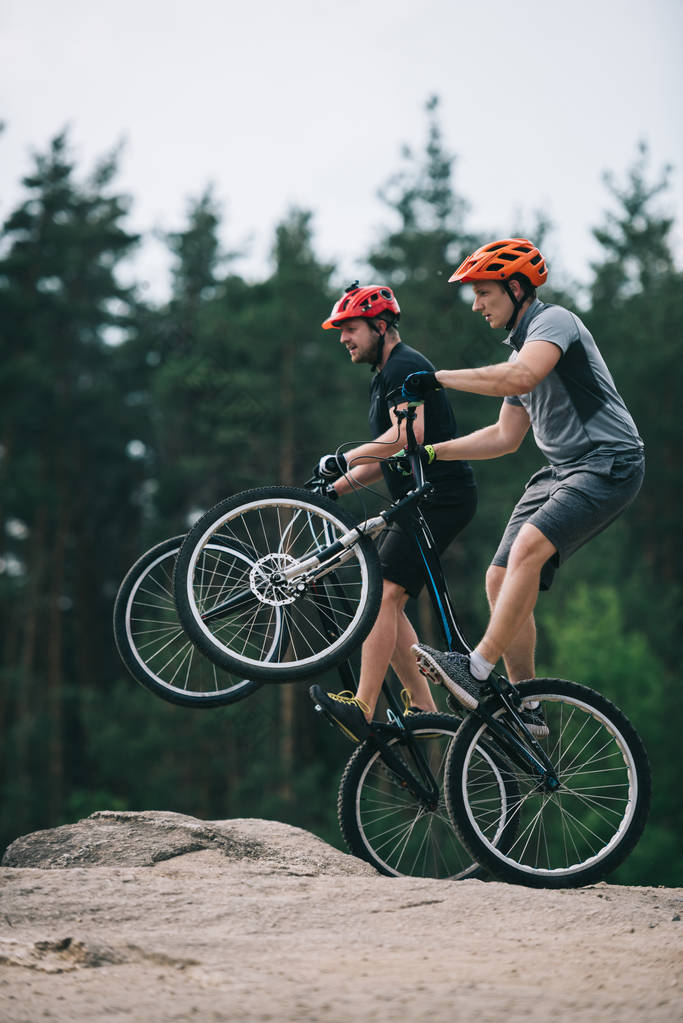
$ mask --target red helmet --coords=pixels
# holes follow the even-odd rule
[[[544,258],[540,252],[530,241],[520,238],[497,240],[479,248],[461,264],[448,281],[464,283],[489,280],[504,281],[516,273],[523,273],[534,287],[538,287],[546,282],[548,274]]]
[[[335,304],[329,316],[322,324],[323,329],[338,328],[342,321],[358,317],[373,318],[385,311],[392,311],[398,321],[400,314],[400,308],[391,288],[381,285],[374,285],[359,287],[358,280],[346,289],[345,293]]]

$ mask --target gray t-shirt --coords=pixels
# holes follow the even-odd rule
[[[507,361],[515,362],[524,344],[537,340],[549,341],[561,348],[562,354],[553,370],[530,392],[504,399],[509,403],[523,406],[528,413],[536,443],[551,464],[558,465],[578,461],[590,452],[615,453],[643,447],[643,442],[592,336],[581,320],[567,309],[535,300],[505,342],[515,349]]]

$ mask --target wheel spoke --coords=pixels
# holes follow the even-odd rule
[[[539,699],[549,728],[548,738],[540,740],[560,782],[558,790],[545,789],[542,779],[509,763],[520,796],[507,809],[507,828],[514,823],[517,832],[507,850],[493,839],[499,810],[489,794],[486,781],[495,786],[491,768],[481,756],[479,744],[489,731],[472,717],[457,740],[448,766],[449,808],[471,850],[503,878],[541,885],[579,884],[586,878],[599,877],[627,853],[642,830],[649,801],[649,764],[640,740],[619,710],[585,687],[557,681],[558,692],[532,689],[537,683],[522,683],[524,699]]]
[[[156,546],[146,553],[129,572],[121,586],[115,603],[114,626],[117,645],[124,661],[133,676],[156,695],[175,703],[211,705],[215,703],[229,703],[256,688],[256,683],[238,679],[221,670],[197,651],[183,630],[178,619],[172,588],[173,568],[182,538],[175,538]],[[221,556],[210,546],[205,555],[217,565]],[[243,574],[248,561],[240,554]],[[222,552],[224,557],[226,547],[223,541]]]
[[[218,663],[266,679],[291,676],[299,669],[299,678],[326,670],[321,661],[342,660],[346,649],[361,642],[373,622],[380,595],[380,575],[376,552],[369,540],[359,537],[342,563],[321,568],[317,578],[310,565],[305,572],[298,569],[348,529],[326,503],[285,488],[268,489],[228,500],[211,513],[214,519],[201,520],[183,547],[183,568],[176,583],[178,602],[186,629],[203,652]],[[372,587],[368,563],[372,555]]]
[[[346,827],[342,810],[342,828],[354,851],[368,859],[385,873],[420,877],[455,878],[471,874],[476,868],[454,831],[445,804],[443,785],[448,753],[458,726],[437,727],[425,721],[423,734],[418,729],[412,732],[414,742],[419,744],[421,757],[414,759],[409,747],[398,740],[391,742],[392,754],[401,758],[410,772],[428,784],[422,765],[426,761],[439,791],[437,806],[424,806],[408,789],[397,774],[387,767],[378,751],[369,756],[363,772],[353,789],[353,810],[347,809]],[[505,816],[504,805],[508,798],[503,780],[499,775],[498,798],[489,792],[490,812],[499,820]],[[355,841],[348,838],[350,829],[356,837]],[[346,782],[346,774],[342,784],[342,793]]]

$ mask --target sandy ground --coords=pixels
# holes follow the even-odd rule
[[[201,848],[147,865],[64,865],[0,868],[0,1019],[9,1023],[31,1023],[45,1019],[77,1023],[104,1019],[154,1021],[199,1020],[347,1021],[351,1020],[510,1021],[680,1021],[683,1017],[682,980],[683,889],[631,888],[603,884],[575,891],[543,891],[473,880],[457,882],[382,878],[366,865],[340,853],[302,831],[269,821],[242,822],[253,845],[234,849]]]

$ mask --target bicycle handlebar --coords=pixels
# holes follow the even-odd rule
[[[415,436],[414,423],[417,416],[417,408],[424,402],[420,401],[406,403],[402,395],[402,388],[398,387],[387,394],[387,401],[392,404],[392,408],[399,423],[406,422],[406,443],[404,449],[405,454],[408,458],[417,490],[421,489],[425,484],[424,470],[418,454],[419,445]],[[331,482],[318,475],[314,475],[304,485],[305,489],[321,490]],[[391,462],[391,458],[381,460],[387,463]],[[398,406],[405,405],[404,409]]]
[[[412,473],[418,489],[424,484],[424,470],[418,452],[419,446],[414,433],[414,424],[417,412],[417,405],[411,404],[404,409],[395,408],[395,412],[398,422],[405,421],[406,429],[406,437],[405,454],[408,458],[411,468]]]

